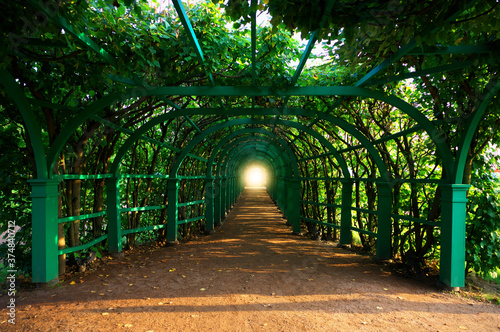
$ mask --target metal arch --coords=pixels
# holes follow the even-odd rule
[[[285,163],[283,161],[283,150],[277,147],[277,142],[267,137],[254,137],[256,136],[250,137],[246,136],[232,142],[228,144],[220,154],[222,161],[216,171],[216,174],[219,175],[221,170],[227,161],[226,159],[230,158],[231,154],[233,154],[233,149],[235,145],[240,144],[244,144],[252,142],[255,143],[252,145],[258,148],[265,149],[264,144],[268,144],[269,147],[273,149],[272,152],[274,153],[273,157],[277,160],[282,161],[281,167],[285,167]],[[290,156],[285,154],[287,161],[291,166],[292,162]]]
[[[223,156],[223,160],[220,167],[217,170],[217,176],[221,176],[226,170],[226,168],[231,159],[233,154],[237,153],[233,147],[233,145],[241,144],[238,140],[231,143],[230,142],[230,146],[221,153]],[[281,164],[276,165],[276,169],[279,170],[285,169],[285,164],[283,160],[280,156],[277,149],[275,152],[276,147],[274,145],[270,145],[275,149],[269,151],[269,153],[273,159],[274,159]],[[256,150],[259,148],[263,148],[262,141],[258,143],[254,139],[255,144],[253,145],[242,146],[241,151],[245,150],[249,148],[255,148]],[[267,141],[270,143],[272,141]],[[249,142],[251,141],[246,141]],[[247,142],[242,142],[245,143]]]
[[[443,167],[449,174],[453,174],[454,159],[449,148],[446,143],[441,132],[415,107],[395,96],[388,96],[381,92],[359,87],[345,86],[338,86],[326,87],[322,86],[304,87],[292,87],[281,89],[277,89],[266,87],[236,87],[232,86],[223,87],[218,86],[214,87],[142,87],[126,88],[124,92],[111,94],[87,106],[67,125],[53,143],[48,155],[49,169],[55,165],[57,157],[71,135],[79,126],[91,116],[116,102],[140,96],[150,96],[173,95],[187,96],[191,95],[208,96],[293,96],[301,95],[306,96],[356,96],[364,98],[371,98],[382,101],[401,110],[423,127],[436,146],[436,151],[443,161]],[[207,115],[220,113],[220,110],[207,110],[185,109],[174,112],[177,116],[200,114]],[[248,115],[263,112],[258,109],[239,111],[239,115]],[[324,113],[317,111],[308,112],[309,116],[319,116]],[[271,115],[276,115],[277,111],[283,113],[283,110],[272,109]],[[226,109],[224,115],[231,115],[234,110]],[[287,108],[286,112],[291,111]]]
[[[474,135],[485,111],[490,102],[500,89],[500,81],[492,81],[486,87],[487,91],[483,97],[481,103],[476,111],[473,116],[468,118],[465,126],[466,130],[465,134],[462,137],[459,147],[457,159],[456,158],[457,163],[454,176],[454,183],[459,184],[463,183],[463,178],[468,151]]]
[[[28,133],[29,139],[33,149],[38,179],[48,179],[49,177],[47,166],[46,153],[43,145],[43,141],[41,135],[41,129],[38,124],[34,113],[25,95],[22,91],[12,75],[3,68],[0,72],[1,81],[8,95],[12,98],[20,113],[26,125],[26,129]]]
[[[250,146],[245,146],[238,150],[234,149],[229,152],[225,161],[221,168],[221,172],[220,173],[222,176],[227,175],[228,168],[230,164],[238,161],[233,158],[244,152],[250,152],[249,149],[253,149],[255,153],[262,153],[268,155],[279,162],[280,162],[280,165],[276,165],[275,169],[281,174],[284,171],[288,171],[284,164],[282,158],[278,155],[277,155],[275,151],[271,150],[265,150],[263,145],[248,145]]]
[[[266,130],[258,128],[254,128],[248,129],[245,128],[237,131],[227,136],[222,140],[220,140],[216,147],[215,146],[210,157],[207,164],[207,176],[212,173],[213,163],[218,152],[226,142],[235,137],[241,134],[254,133],[259,133],[264,135],[273,136],[274,139],[280,143],[287,152],[288,157],[291,158],[290,152],[294,156],[290,148],[283,139]],[[298,176],[298,170],[297,161],[295,157],[295,164],[294,165],[292,159],[289,160],[292,165],[295,176]]]
[[[243,149],[233,152],[224,167],[226,173],[225,176],[230,176],[234,174],[234,170],[236,165],[245,162],[258,158],[265,161],[266,165],[267,163],[269,167],[271,167],[275,165],[269,160],[269,156],[274,157],[270,151],[261,150],[254,146],[249,146],[245,149]],[[273,167],[274,173],[279,176],[277,167]]]
[[[177,156],[175,163],[171,166],[170,175],[171,179],[177,177],[177,172],[181,164],[184,160],[187,154],[200,142],[208,135],[216,131],[230,126],[246,124],[264,124],[273,125],[274,123],[278,123],[304,131],[311,135],[319,141],[330,150],[341,166],[345,178],[351,178],[345,160],[339,156],[336,150],[330,142],[318,133],[304,125],[290,121],[271,119],[267,121],[266,120],[246,119],[236,119],[220,124],[214,126],[204,131],[204,133],[197,136],[184,148],[180,155]]]

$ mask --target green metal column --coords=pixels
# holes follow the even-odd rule
[[[216,177],[215,179],[214,190],[214,225],[218,227],[221,223],[221,194],[220,196],[221,191],[220,189],[221,185],[221,181],[220,177]]]
[[[232,203],[232,207],[235,204],[238,196],[238,186],[237,177],[233,177],[233,190]]]
[[[377,212],[378,216],[377,235],[376,260],[382,260],[389,259],[391,254],[391,242],[392,224],[391,220],[392,202],[392,189],[390,184],[386,182],[377,182],[378,192],[378,205]]]
[[[107,227],[108,239],[108,249],[110,253],[117,252],[121,252],[122,250],[121,218],[120,207],[120,180],[117,178],[106,178],[107,204],[107,215],[108,223]]]
[[[171,245],[178,243],[177,239],[178,205],[178,200],[179,178],[168,178],[168,190],[167,223],[167,243]]]
[[[58,187],[59,181],[55,180],[38,179],[29,181],[32,187],[32,243],[32,282],[37,283],[45,283],[53,281],[58,281],[58,198],[59,194]]]
[[[350,231],[352,217],[351,213],[352,197],[352,181],[345,179],[341,180],[342,186],[342,194],[341,215],[340,242],[339,240],[340,245],[349,245],[351,241],[351,229]]]
[[[225,218],[226,216],[226,212],[227,208],[226,205],[227,185],[227,180],[224,176],[222,179],[221,177],[220,194],[220,199],[221,205],[220,210],[221,216],[221,220]]]
[[[205,179],[205,194],[206,212],[205,216],[206,220],[205,231],[208,233],[213,233],[214,229],[214,179],[210,177]]]
[[[465,252],[466,230],[466,215],[467,191],[470,186],[462,184],[445,184],[440,186],[441,192],[441,243],[440,266],[440,281],[446,285],[452,287],[463,287],[465,283]]]
[[[293,229],[293,234],[297,235],[301,234],[300,203],[301,197],[301,184],[300,180],[296,179],[290,179],[288,187],[289,198],[288,223],[292,225]]]
[[[228,177],[226,183],[226,213],[228,213],[231,209],[232,205],[231,205],[232,187],[232,176],[230,177]]]
[[[283,178],[282,182],[283,182],[282,201],[282,210],[283,214],[287,219],[288,217],[288,178]]]

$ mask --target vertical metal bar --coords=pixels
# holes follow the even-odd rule
[[[35,283],[45,283],[53,281],[58,281],[58,198],[59,194],[58,187],[59,181],[55,180],[39,179],[41,180],[33,180],[29,181],[32,187],[32,243],[32,281]]]
[[[377,209],[378,219],[377,229],[376,260],[382,260],[389,259],[391,255],[391,240],[392,226],[391,222],[392,200],[392,189],[389,183],[385,182],[377,182],[378,192],[378,205]]]
[[[179,178],[168,178],[168,201],[167,212],[168,216],[167,221],[167,242],[170,246],[178,243],[177,239],[178,213],[178,200]]]
[[[107,227],[108,237],[108,251],[114,253],[122,251],[121,219],[120,206],[120,183],[118,178],[106,178],[107,204],[107,215],[108,223]]]
[[[214,225],[218,227],[221,223],[221,180],[220,176],[215,178],[214,197]]]
[[[446,184],[440,185],[441,191],[441,242],[440,265],[440,281],[447,286],[455,288],[463,287],[465,283],[465,265],[466,215],[467,191],[470,186],[462,184]]]
[[[214,179],[210,177],[205,179],[205,200],[206,208],[205,217],[206,219],[205,232],[209,233],[209,234],[214,232]]]
[[[340,245],[349,245],[351,241],[351,230],[350,230],[352,219],[351,211],[352,199],[352,181],[347,179],[341,180],[342,186],[342,195],[341,212]]]

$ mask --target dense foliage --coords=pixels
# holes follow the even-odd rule
[[[437,182],[448,178],[430,137],[413,118],[386,103],[359,97],[301,96],[286,98],[275,96],[254,97],[146,96],[150,86],[269,86],[277,89],[289,86],[301,53],[293,32],[301,32],[304,38],[316,31],[317,47],[322,47],[321,63],[305,69],[296,84],[300,86],[362,85],[398,97],[414,106],[428,119],[434,122],[455,157],[469,117],[474,113],[498,76],[498,58],[491,52],[437,52],[449,46],[481,46],[493,51],[499,48],[500,24],[497,1],[337,1],[333,7],[329,1],[231,0],[219,5],[209,2],[200,2],[188,7],[188,15],[204,56],[203,62],[196,52],[174,8],[152,9],[143,1],[98,0],[63,2],[33,0],[26,3],[9,3],[6,17],[0,23],[5,46],[0,51],[0,66],[13,76],[32,105],[41,129],[46,152],[72,119],[114,93],[123,93],[126,88],[135,88],[132,98],[121,98],[88,120],[71,135],[51,172],[57,175],[97,175],[91,179],[65,179],[60,182],[59,218],[106,211],[105,179],[96,176],[109,173],[119,148],[131,133],[155,118],[182,108],[296,108],[326,112],[353,125],[371,141],[380,140],[375,146],[393,179],[393,219],[391,243],[391,255],[418,268],[439,255],[440,227],[416,222],[410,218],[440,222],[440,193]],[[492,176],[492,170],[498,167],[494,158],[484,158],[486,148],[495,149],[500,142],[500,108],[497,97],[488,108],[469,148],[463,182],[473,185],[469,195],[467,234],[467,267],[485,274],[499,266],[500,216],[498,197],[498,178]],[[165,177],[178,152],[203,130],[226,121],[228,117],[221,114],[173,118],[148,130],[120,162],[119,173],[123,174],[121,204],[127,208],[167,205]],[[18,268],[28,272],[31,246],[29,180],[37,177],[33,152],[26,125],[11,98],[1,89],[0,124],[1,159],[1,225],[4,230],[7,220],[14,220],[21,229],[16,235]],[[321,204],[302,203],[301,216],[332,224],[339,224],[342,172],[338,163],[316,139],[286,126],[262,126],[289,142],[298,159],[322,154],[319,158],[300,161],[302,200]],[[361,142],[339,127],[310,117],[287,115],[280,118],[308,125],[330,141],[345,159],[353,179],[353,227],[377,233],[377,216],[366,210],[378,210],[378,191],[375,179],[381,176],[376,164],[366,148],[353,149]],[[100,237],[106,232],[106,215],[59,224],[60,247],[73,247]],[[180,175],[204,175],[205,165],[199,157],[208,159],[216,141],[241,127],[217,131],[196,148],[181,168]],[[123,230],[167,223],[166,209],[122,213]],[[186,179],[180,183],[179,202],[202,200],[204,196],[204,180]],[[256,62],[252,67],[250,20],[253,10],[268,11],[271,23],[258,26]],[[303,228],[314,237],[332,240],[339,238],[335,228],[304,221]],[[131,247],[143,242],[164,239],[163,230],[129,234],[123,239],[126,246]],[[384,69],[384,78],[378,77],[359,83],[362,77],[389,55],[395,58]],[[181,220],[204,215],[204,205],[196,204],[178,209]],[[203,220],[179,226],[181,238],[194,236],[203,230]],[[359,242],[368,251],[375,249],[376,239],[367,233],[359,233]],[[413,52],[396,55],[409,44],[416,46]],[[271,119],[276,116],[255,115],[254,119]],[[385,139],[404,130],[407,134]],[[444,67],[427,75],[425,70]],[[333,179],[319,182],[314,177]]]

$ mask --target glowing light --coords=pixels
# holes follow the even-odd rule
[[[265,187],[267,183],[267,173],[265,169],[261,167],[257,166],[253,166],[248,168],[244,171],[244,182],[246,187]]]

